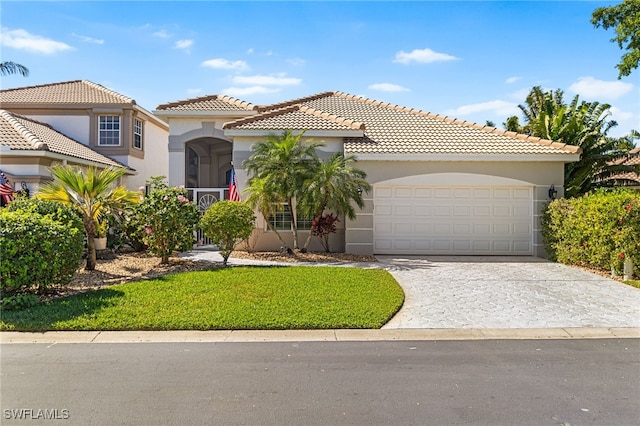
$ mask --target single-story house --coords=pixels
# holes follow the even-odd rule
[[[0,104],[4,110],[36,122],[45,123],[53,130],[122,166],[128,167],[128,173],[122,183],[130,189],[137,189],[153,176],[168,176],[168,156],[167,148],[169,129],[168,124],[137,104],[135,100],[95,83],[83,79],[65,82],[0,90]],[[36,185],[51,178],[45,168],[51,163],[42,159],[52,157],[33,154],[39,149],[27,148],[17,142],[10,145],[3,145],[0,155],[3,171],[18,180],[32,182]],[[46,144],[51,148],[55,145]]]
[[[277,134],[286,129],[304,133],[304,137],[325,144],[318,154],[323,158],[337,152],[356,155],[359,160],[356,166],[365,171],[373,190],[364,196],[367,205],[357,212],[356,220],[342,220],[341,227],[331,243],[334,250],[357,254],[520,255],[545,256],[539,217],[550,198],[563,196],[564,164],[579,160],[581,151],[578,147],[541,139],[340,92],[325,92],[311,96],[266,106],[258,106],[227,96],[207,96],[159,105],[154,113],[169,123],[169,183],[189,187],[194,198],[203,208],[216,200],[225,198],[231,168],[234,164],[240,192],[246,187],[247,175],[242,163],[251,155],[253,145],[269,134]],[[277,249],[280,243],[259,219],[253,244],[256,250]],[[292,212],[284,211],[269,219],[286,235]]]
[[[59,164],[66,164],[87,167],[91,166],[99,168],[112,167],[121,167],[126,168],[126,166],[55,130],[49,125],[21,115],[4,110],[0,110],[0,157],[2,170],[17,191],[26,187],[32,194],[42,183],[50,180],[49,167]],[[134,171],[127,168],[128,175],[134,175]]]

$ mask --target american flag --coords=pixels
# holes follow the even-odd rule
[[[229,183],[229,192],[228,199],[232,201],[241,201],[240,196],[237,189],[237,184],[235,170],[233,166],[232,166]]]
[[[0,202],[2,206],[4,206],[11,202],[14,198],[14,190],[5,174],[0,170]]]

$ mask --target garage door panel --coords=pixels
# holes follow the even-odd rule
[[[491,187],[390,186],[374,188],[374,251],[380,254],[517,254],[532,255],[533,213],[533,189],[529,187]]]

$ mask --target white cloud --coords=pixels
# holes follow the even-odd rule
[[[633,84],[620,81],[605,81],[596,79],[592,77],[580,77],[578,81],[569,86],[569,90],[582,96],[598,100],[599,99],[616,99],[624,95],[633,89]]]
[[[53,40],[43,37],[31,34],[22,29],[10,30],[7,28],[2,28],[0,35],[0,44],[7,47],[38,53],[47,54],[51,54],[74,49],[65,43]]]
[[[202,89],[200,88],[195,88],[191,89],[187,89],[187,93],[190,95],[196,95],[202,92]]]
[[[166,31],[165,29],[158,31],[153,33],[152,35],[156,37],[163,38],[169,38],[173,36]]]
[[[386,92],[410,92],[410,89],[407,88],[396,84],[390,83],[376,83],[368,86],[369,89]]]
[[[73,33],[71,35],[79,39],[84,42],[98,44],[103,45],[101,44],[105,44],[103,39],[97,39],[90,37]]]
[[[230,70],[241,71],[249,69],[247,62],[239,60],[235,61],[230,61],[226,59],[220,58],[215,58],[213,59],[207,60],[202,63],[202,66],[208,67],[216,69],[223,69]]]
[[[298,78],[286,77],[286,74],[282,73],[277,73],[279,74],[271,75],[237,76],[232,78],[232,82],[235,84],[261,86],[288,86],[300,84],[302,80]]]
[[[460,58],[448,54],[435,52],[428,48],[423,49],[415,49],[409,53],[402,51],[397,53],[393,62],[408,64],[412,62],[423,63],[429,63],[456,60]]]
[[[520,80],[522,78],[518,76],[513,76],[508,78],[505,81],[506,84],[510,84],[515,83],[515,82]]]
[[[300,66],[304,65],[306,61],[304,59],[298,58],[290,58],[292,59],[287,59],[286,62],[294,66]]]
[[[526,99],[529,94],[531,90],[531,88],[523,88],[509,94],[509,95],[512,99],[516,100],[520,103],[524,104]]]
[[[188,49],[193,45],[194,41],[189,39],[184,39],[186,40],[179,40],[175,42],[174,47],[178,49]]]
[[[254,53],[254,49],[253,48],[249,48],[246,53],[248,54],[252,54]]]
[[[273,88],[269,88],[261,86],[251,86],[247,87],[230,87],[222,90],[221,92],[228,95],[235,96],[244,96],[258,94],[264,94],[277,93],[280,89]]]
[[[464,116],[479,113],[483,113],[485,112],[492,113],[497,116],[513,115],[517,115],[519,111],[516,104],[501,100],[494,100],[475,104],[464,105],[454,109],[444,112],[448,115],[455,116]]]
[[[634,114],[631,112],[625,112],[614,106],[610,107],[610,111],[612,114],[612,118],[619,123],[625,121],[630,120],[632,119]]]

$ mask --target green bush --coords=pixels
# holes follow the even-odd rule
[[[640,265],[640,193],[629,190],[600,190],[579,198],[554,200],[547,208],[542,221],[546,249],[551,259],[568,264],[588,265],[607,270],[612,268],[620,272],[625,259],[630,257],[635,265]]]
[[[11,203],[5,208],[9,211],[16,211],[26,213],[35,213],[40,215],[49,217],[55,221],[84,232],[82,216],[78,211],[69,206],[55,201],[43,200],[32,198],[30,199],[19,197]]]
[[[224,265],[226,265],[228,258],[236,245],[250,237],[254,227],[255,218],[253,209],[245,203],[241,202],[225,200],[214,203],[206,211],[200,222],[200,226],[206,236],[209,237],[218,248],[223,258]]]
[[[83,233],[78,228],[54,220],[50,214],[44,216],[34,212],[3,209],[0,213],[0,283],[3,293],[17,293],[35,290],[42,293],[50,286],[65,284],[69,282],[80,265],[83,251]]]
[[[194,233],[200,217],[196,207],[188,198],[188,191],[182,187],[170,187],[163,181],[163,177],[153,177],[150,182],[151,190],[149,195],[145,196],[141,203],[137,207],[137,213],[144,230],[144,243],[148,245],[150,253],[161,257],[161,263],[167,263],[169,258],[174,251],[186,251],[191,250],[195,241]]]

